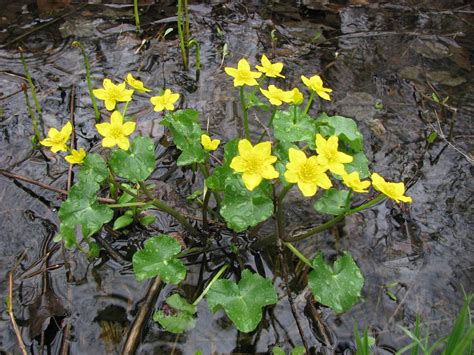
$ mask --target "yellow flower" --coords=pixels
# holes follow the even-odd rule
[[[246,85],[251,86],[255,86],[259,84],[255,79],[260,77],[262,74],[258,72],[252,72],[250,69],[250,65],[246,59],[240,59],[237,68],[227,67],[224,68],[225,72],[230,76],[234,77],[234,87]]]
[[[104,89],[94,89],[93,94],[99,99],[104,101],[107,110],[112,111],[115,107],[117,102],[129,102],[132,98],[133,90],[127,89],[125,82],[115,85],[111,80],[107,78],[103,80],[103,85]]]
[[[271,104],[276,106],[280,106],[283,102],[287,103],[291,103],[292,101],[293,92],[291,91],[284,91],[278,88],[273,85],[269,85],[268,90],[260,89],[260,90],[264,96],[268,98]]]
[[[150,92],[151,90],[147,88],[145,88],[143,82],[139,80],[134,78],[130,72],[127,76],[126,81],[132,88],[140,92]]]
[[[405,187],[403,182],[395,183],[390,182],[386,182],[383,177],[376,173],[371,174],[372,184],[374,189],[381,192],[390,198],[396,201],[397,203],[401,201],[406,202],[412,202],[412,197],[404,195],[405,191]]]
[[[163,111],[165,109],[171,111],[175,110],[174,109],[174,105],[178,99],[179,99],[180,95],[179,93],[172,93],[170,89],[166,89],[162,95],[160,96],[155,96],[150,99],[150,101],[154,106],[154,111],[157,112]]]
[[[350,188],[355,192],[362,193],[367,193],[370,185],[370,181],[362,181],[360,180],[358,172],[354,171],[353,173],[347,174],[342,175],[343,181],[344,184]]]
[[[282,71],[283,67],[283,63],[279,62],[272,64],[266,56],[264,53],[261,58],[261,62],[262,66],[256,65],[256,69],[261,72],[263,73],[268,77],[278,77],[285,78],[285,76],[281,75],[280,72]]]
[[[303,99],[304,99],[303,95],[299,89],[295,87],[291,92],[291,103],[295,105],[299,105],[303,103]]]
[[[322,79],[317,75],[313,76],[309,79],[303,75],[302,74],[301,78],[303,82],[309,89],[314,91],[319,96],[325,100],[331,101],[331,96],[327,93],[331,93],[333,90],[329,88],[324,88]]]
[[[220,143],[220,140],[216,139],[212,140],[211,139],[207,134],[202,134],[201,137],[201,144],[206,151],[213,151],[217,149]]]
[[[78,151],[74,149],[71,150],[71,154],[65,157],[65,159],[68,163],[73,164],[82,164],[85,157],[86,157],[86,153],[84,149],[83,148],[79,148],[81,149]]]
[[[69,121],[59,132],[56,128],[50,128],[48,132],[48,137],[39,142],[44,146],[51,147],[51,152],[55,153],[59,151],[67,151],[66,143],[68,140],[72,132],[72,126]]]
[[[287,181],[291,183],[297,183],[299,189],[305,197],[310,197],[316,194],[318,185],[324,189],[328,189],[332,186],[332,182],[326,174],[324,168],[318,163],[316,155],[307,158],[304,152],[298,149],[290,148],[289,151],[289,163],[286,164],[286,169],[284,176]]]
[[[128,150],[130,145],[129,139],[126,137],[134,132],[136,126],[136,122],[127,122],[123,123],[123,117],[119,111],[114,111],[111,116],[110,123],[102,123],[96,124],[96,128],[100,135],[104,137],[102,141],[102,146],[109,148],[113,147],[117,145],[124,150]]]
[[[271,155],[271,142],[263,142],[256,145],[252,146],[251,142],[246,139],[239,140],[238,146],[239,156],[234,157],[230,165],[231,168],[237,172],[243,173],[242,178],[247,189],[251,191],[259,185],[263,179],[272,179],[276,178],[280,175],[275,169],[272,164],[276,162],[277,157]]]
[[[319,155],[317,156],[319,164],[326,170],[329,170],[333,173],[339,175],[343,175],[346,173],[343,164],[349,163],[353,161],[353,157],[347,154],[338,151],[338,136],[330,136],[327,140],[323,138],[320,134],[316,134],[316,150]]]

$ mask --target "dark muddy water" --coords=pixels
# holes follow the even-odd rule
[[[298,244],[307,256],[321,250],[331,259],[344,249],[351,252],[366,278],[362,301],[346,314],[336,315],[325,307],[312,307],[309,293],[296,278],[291,284],[296,314],[292,313],[280,275],[274,275],[280,301],[266,311],[261,326],[251,334],[238,333],[223,313],[211,314],[203,301],[199,306],[197,328],[179,337],[161,331],[158,325],[149,320],[137,353],[191,353],[202,348],[203,353],[265,353],[278,344],[286,349],[306,342],[313,353],[342,353],[354,350],[353,323],[371,330],[381,354],[408,344],[398,326],[412,327],[417,313],[422,315],[423,324],[436,338],[447,333],[463,301],[463,292],[473,292],[473,148],[474,82],[471,67],[474,51],[474,9],[465,1],[315,1],[213,1],[190,4],[191,34],[201,45],[202,71],[197,81],[194,70],[182,71],[176,30],[163,41],[160,36],[167,28],[176,26],[174,1],[149,1],[142,9],[143,35],[135,34],[131,6],[79,4],[64,8],[41,1],[0,1],[0,168],[65,189],[69,169],[64,161],[45,151],[32,150],[30,141],[33,131],[20,87],[25,81],[17,46],[24,47],[26,61],[39,92],[43,129],[61,126],[70,118],[72,98],[78,145],[94,151],[100,151],[81,55],[70,43],[78,38],[89,53],[95,88],[105,76],[119,81],[130,71],[138,74],[148,87],[159,88],[165,86],[182,93],[181,107],[198,108],[204,128],[208,121],[210,132],[226,141],[242,130],[237,92],[221,68],[223,44],[229,49],[223,65],[233,65],[244,56],[254,65],[263,53],[285,63],[288,88],[298,83],[300,75],[322,74],[335,96],[330,103],[317,101],[314,108],[355,118],[361,128],[371,168],[389,179],[405,181],[414,203],[401,207],[389,201],[347,218],[334,229]],[[155,232],[182,232],[172,219],[161,213],[152,228],[114,235],[104,231],[101,235],[124,259],[113,260],[104,251],[99,259],[91,261],[78,252],[62,252],[51,240],[58,227],[57,211],[62,197],[39,187],[0,176],[1,211],[0,248],[0,353],[19,353],[5,305],[8,288],[7,274],[17,263],[14,286],[14,310],[28,350],[39,353],[42,330],[46,329],[43,341],[51,353],[59,354],[66,324],[70,324],[70,353],[77,354],[119,353],[127,330],[141,306],[149,284],[135,282],[129,261],[134,250]],[[162,143],[157,146],[157,154],[162,156],[153,179],[164,199],[198,217],[200,212],[186,207],[185,197],[203,184],[189,169],[177,169],[163,176],[173,164],[173,150],[165,148],[167,139],[160,121],[162,115],[153,112],[146,96],[139,96],[128,109],[138,122],[139,131]],[[244,237],[241,243],[241,262],[262,274],[271,275],[275,261],[264,235],[273,229],[271,222],[263,228],[253,249]],[[229,257],[220,250],[189,260],[189,274],[181,289],[192,299],[197,286]],[[294,189],[289,193],[287,215],[289,231],[302,230],[323,221]],[[448,107],[442,108],[431,100],[434,90],[442,98],[449,96]],[[154,308],[158,308],[175,285],[163,287]],[[215,245],[229,245],[231,236],[221,235]],[[428,145],[427,136],[437,130],[438,140]],[[46,258],[51,271],[40,273],[45,267]],[[302,335],[298,330],[295,315],[299,321]],[[272,44],[271,30],[277,38]]]

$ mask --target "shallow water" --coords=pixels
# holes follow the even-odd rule
[[[316,101],[314,108],[355,118],[364,135],[369,167],[389,179],[405,181],[415,202],[403,207],[389,202],[349,217],[332,230],[297,244],[306,256],[321,250],[331,260],[344,250],[350,251],[366,277],[362,301],[346,314],[336,315],[325,307],[311,307],[309,290],[302,288],[303,282],[292,281],[293,298],[303,335],[298,331],[280,275],[274,275],[280,302],[266,311],[261,326],[251,334],[238,333],[223,313],[211,314],[203,301],[199,306],[197,327],[180,337],[163,332],[150,319],[137,353],[192,353],[201,348],[204,354],[267,352],[277,344],[286,348],[302,344],[302,335],[313,353],[331,354],[354,350],[353,321],[361,329],[367,325],[376,338],[379,353],[387,353],[408,343],[398,326],[412,326],[417,312],[435,338],[447,333],[463,301],[463,292],[473,292],[472,204],[474,83],[470,60],[474,47],[474,9],[464,1],[410,2],[339,1],[335,3],[314,1],[264,3],[256,0],[251,2],[215,1],[190,5],[191,33],[201,44],[202,70],[198,81],[194,70],[183,72],[175,30],[164,42],[157,35],[176,22],[174,1],[165,1],[142,8],[143,35],[135,34],[131,6],[81,5],[66,9],[44,8],[41,2],[5,2],[0,22],[0,80],[0,168],[65,189],[68,166],[52,154],[31,150],[32,129],[20,85],[25,82],[17,45],[21,45],[39,93],[44,129],[61,126],[69,119],[72,97],[78,146],[100,152],[80,52],[70,44],[79,38],[89,55],[96,88],[105,76],[120,81],[129,71],[138,72],[149,88],[168,87],[183,94],[180,106],[198,108],[204,128],[208,121],[210,132],[226,141],[242,131],[238,96],[221,65],[224,43],[230,49],[223,65],[233,65],[243,56],[255,64],[263,53],[285,63],[288,88],[300,82],[299,75],[321,73],[335,94],[331,103]],[[17,344],[4,304],[8,288],[7,275],[20,255],[24,254],[15,272],[14,308],[27,348],[37,354],[40,341],[31,339],[38,327],[49,325],[44,341],[53,354],[60,351],[63,324],[72,323],[70,353],[118,353],[126,331],[141,306],[148,286],[135,280],[129,262],[134,251],[149,236],[157,232],[182,231],[175,221],[160,213],[153,229],[101,235],[124,257],[118,263],[103,252],[99,259],[91,261],[78,252],[66,252],[71,270],[64,268],[64,256],[58,248],[51,253],[49,280],[33,272],[44,266],[31,267],[54,243],[48,243],[58,226],[57,211],[62,197],[39,187],[0,176],[0,194],[2,201],[0,243],[0,311],[0,352],[17,352]],[[186,209],[185,197],[203,184],[189,169],[178,169],[159,180],[173,164],[173,150],[159,144],[157,154],[165,153],[153,178],[165,200]],[[240,265],[220,249],[201,257],[189,261],[188,276],[181,289],[191,299],[197,288],[224,261]],[[265,225],[251,250],[247,239],[240,241],[243,264],[271,277],[275,261],[264,233],[271,233],[272,224]],[[298,232],[323,220],[294,188],[288,196],[288,230]],[[128,110],[137,120],[140,131],[163,143],[168,141],[158,115],[152,111],[145,95],[138,98]],[[449,96],[450,109],[443,110],[429,99],[434,89],[440,97]],[[58,302],[40,303],[42,313],[35,306],[45,288]],[[160,292],[155,309],[176,286],[166,285]],[[57,21],[12,43],[17,37],[60,16]],[[435,129],[440,137],[431,145],[427,145],[427,136]],[[230,245],[230,235],[223,234],[216,245]],[[392,299],[383,286],[395,283]],[[273,49],[270,33],[275,28],[277,40]],[[188,208],[185,213],[199,217],[199,211]],[[254,130],[261,127],[251,119]]]

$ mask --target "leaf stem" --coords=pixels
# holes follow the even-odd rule
[[[37,93],[30,74],[24,57],[21,48],[20,49],[20,55],[23,68],[26,78],[30,87],[34,103],[35,103],[35,107],[38,114],[41,114],[42,111],[37,98]]]
[[[134,0],[134,14],[136,27],[136,31],[137,33],[140,32],[140,22],[139,13],[138,4],[138,0]]]
[[[182,6],[183,8],[183,0],[178,0],[177,18],[178,32],[179,39],[182,58],[183,64],[185,70],[188,70],[187,53],[186,46],[187,42],[185,42],[185,36],[183,30],[182,15],[183,11]]]
[[[378,203],[386,198],[385,194],[380,194],[375,198],[359,206],[353,208],[340,215],[339,215],[328,221],[320,225],[310,229],[305,233],[301,235],[297,236],[293,238],[283,239],[287,242],[293,242],[302,240],[307,238],[315,234],[319,233],[328,229],[346,217],[355,213],[369,208]]]
[[[208,292],[212,286],[219,278],[222,274],[222,273],[230,266],[226,264],[221,267],[221,268],[217,273],[211,280],[209,283],[198,298],[194,301],[192,305],[195,306],[199,303]]]
[[[287,242],[282,243],[295,255],[304,263],[311,268],[313,268],[313,267],[309,259],[308,259],[303,255],[302,255],[300,251],[294,247],[291,243]]]
[[[108,204],[107,207],[112,208],[117,208],[132,207],[136,207],[145,206],[150,204],[150,202],[128,202],[130,203],[112,204]]]
[[[31,119],[34,132],[36,140],[35,144],[33,144],[35,148],[38,145],[41,140],[41,135],[38,128],[38,124],[36,118],[36,117],[30,103],[26,89],[22,92],[24,93],[26,105]]]
[[[167,213],[173,217],[179,222],[194,236],[199,237],[200,233],[190,224],[184,216],[163,201],[159,199],[155,199],[150,192],[144,183],[141,180],[139,183],[140,187],[147,197],[151,200],[148,203]],[[137,195],[122,186],[121,188],[126,192],[131,195],[137,197]]]
[[[77,47],[79,48],[83,56],[84,64],[86,72],[86,76],[88,89],[89,91],[89,95],[91,99],[95,114],[96,120],[97,122],[100,121],[100,113],[98,109],[95,97],[93,93],[93,89],[91,80],[90,69],[89,60],[84,48],[82,44],[78,41],[74,41],[71,46]]]
[[[243,85],[240,88],[240,97],[243,114],[244,121],[243,122],[244,127],[245,137],[247,140],[250,140],[249,127],[248,119],[248,115],[247,106],[245,101]]]
[[[316,92],[312,91],[309,98],[306,106],[304,110],[303,115],[306,115],[307,114],[309,110],[315,95],[315,93]]]

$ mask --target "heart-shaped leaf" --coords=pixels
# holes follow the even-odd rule
[[[276,111],[273,123],[275,137],[282,142],[306,142],[311,147],[315,147],[315,140],[316,130],[315,121],[309,116],[304,114],[298,106],[295,106],[292,110],[284,111]]]
[[[189,303],[178,294],[174,294],[167,298],[166,302],[168,306],[174,308],[171,314],[162,310],[155,312],[153,316],[153,320],[159,323],[165,330],[173,333],[180,334],[195,327],[196,321],[194,317],[197,311],[197,307]]]
[[[267,305],[271,305],[277,302],[277,295],[270,280],[253,273],[248,270],[243,270],[241,281],[237,284],[229,280],[219,280],[214,283],[208,293],[206,297],[210,310],[214,313],[222,307],[239,331],[244,332],[251,332],[257,327],[262,317],[262,308]]]
[[[341,313],[347,311],[356,303],[360,296],[360,292],[364,283],[364,279],[362,273],[350,254],[346,253],[343,256],[337,259],[332,267],[325,263],[321,254],[316,255],[312,261],[313,270],[308,275],[308,283],[313,295],[318,302],[331,308],[337,313]]]
[[[109,162],[114,172],[120,176],[133,182],[138,182],[146,180],[152,173],[155,167],[154,142],[148,137],[137,137],[132,140],[131,144],[130,151],[126,151],[121,149],[117,149],[113,151],[111,158]]]
[[[363,137],[358,128],[356,122],[352,119],[341,116],[329,116],[325,113],[323,113],[316,119],[316,125],[318,132],[325,137],[333,135],[337,135],[339,139],[348,145],[352,149],[356,152],[359,152],[363,150]]]
[[[315,210],[319,212],[334,215],[339,215],[343,213],[348,210],[349,206],[350,198],[350,194],[348,190],[340,190],[333,188],[324,191],[323,195],[317,199],[314,205]]]
[[[350,163],[344,164],[344,167],[347,173],[350,173],[354,171],[357,171],[359,175],[359,178],[362,179],[366,178],[370,176],[370,172],[368,166],[368,160],[363,152],[359,152],[355,154],[351,154],[353,157],[353,161]]]
[[[99,184],[91,180],[85,180],[77,182],[71,189],[68,198],[61,205],[59,212],[59,218],[61,222],[60,239],[68,240],[67,245],[71,245],[71,241],[75,238],[75,229],[77,225],[81,225],[83,237],[88,238],[101,229],[104,224],[109,222],[113,217],[113,211],[108,207],[97,202],[96,194],[100,187]]]
[[[78,175],[78,179],[81,181],[87,180],[91,180],[96,182],[100,184],[107,178],[108,172],[106,164],[103,158],[98,154],[92,153],[88,153],[84,161],[79,170]]]
[[[167,114],[161,122],[164,126],[168,127],[172,135],[174,144],[182,152],[177,161],[177,166],[183,166],[195,163],[202,163],[206,161],[208,154],[203,148],[200,142],[202,133],[197,110],[186,109],[184,110],[179,110],[175,112]]]
[[[270,217],[273,213],[274,207],[271,195],[271,186],[268,182],[264,181],[256,188],[252,191],[247,190],[242,181],[241,175],[235,174],[225,179],[225,185],[224,198],[221,206],[220,213],[227,223],[228,227],[237,232],[241,232],[250,227],[254,226]]]
[[[186,269],[184,265],[176,256],[181,250],[180,244],[173,238],[167,235],[161,235],[150,238],[145,242],[144,249],[136,252],[133,256],[133,269],[135,276],[139,281],[158,276],[166,283],[177,284],[185,278],[186,274]]]

